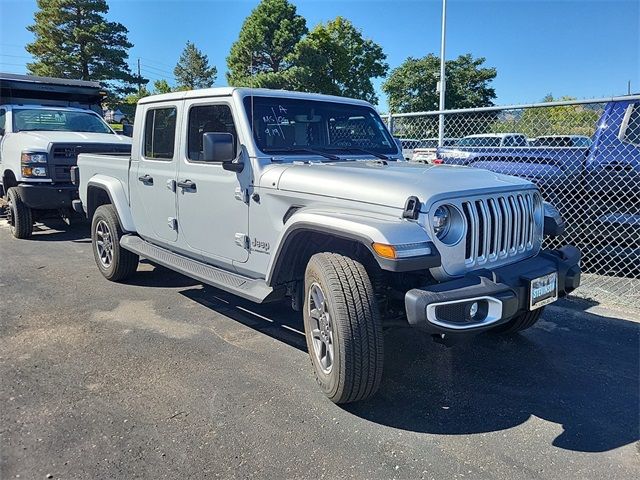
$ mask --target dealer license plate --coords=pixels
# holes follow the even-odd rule
[[[534,310],[557,300],[558,296],[558,291],[557,272],[556,272],[533,279],[530,283],[530,310]]]

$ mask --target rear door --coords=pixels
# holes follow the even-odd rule
[[[176,137],[180,110],[179,103],[156,106],[150,105],[144,112],[144,124],[139,145],[139,161],[132,163],[132,174],[130,178],[130,188],[132,192],[132,211],[139,235],[160,242],[175,242],[177,238],[177,212],[175,186],[178,152]]]

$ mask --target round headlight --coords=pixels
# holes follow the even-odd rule
[[[432,222],[433,228],[435,233],[438,238],[444,238],[447,234],[449,230],[450,226],[450,219],[451,215],[450,211],[448,207],[443,205],[438,207],[433,214],[432,218]]]

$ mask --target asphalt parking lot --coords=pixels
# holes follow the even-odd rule
[[[548,309],[536,327],[510,340],[486,334],[449,348],[411,330],[389,330],[386,334],[385,372],[380,393],[370,401],[340,408],[326,400],[315,385],[301,329],[301,318],[283,305],[256,306],[172,272],[143,262],[136,276],[124,285],[103,280],[93,262],[87,228],[38,231],[30,241],[13,240],[6,224],[0,223],[0,478],[49,478],[351,478],[637,478],[640,472],[639,429],[640,322],[634,314],[608,310],[587,302],[566,302]]]

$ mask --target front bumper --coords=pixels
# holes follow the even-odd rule
[[[580,251],[572,246],[566,246],[558,250],[544,250],[534,257],[509,265],[492,270],[479,270],[469,274],[465,277],[431,286],[408,291],[405,296],[405,303],[407,318],[411,326],[417,327],[436,334],[477,332],[484,331],[506,322],[515,316],[529,310],[530,281],[537,278],[557,271],[558,298],[565,296],[580,285]],[[475,303],[481,306],[474,317],[469,314],[470,308]]]
[[[33,209],[52,209],[71,208],[73,200],[78,198],[78,188],[70,184],[55,184],[34,183],[30,184],[21,184],[16,187],[19,191],[22,201],[29,207]]]

